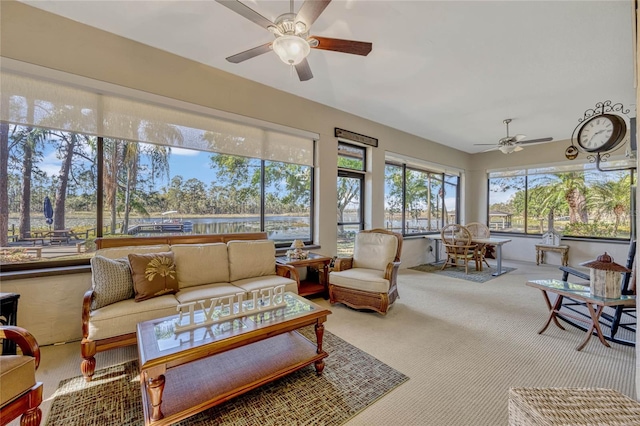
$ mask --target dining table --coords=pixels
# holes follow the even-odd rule
[[[502,246],[512,240],[508,238],[486,237],[472,237],[471,243],[487,245],[492,245],[496,247],[496,272],[492,273],[492,276],[498,276],[506,273],[507,271],[502,269]],[[429,234],[424,236],[424,238],[435,241],[435,259],[436,263],[440,262],[440,244],[442,239],[442,235],[438,233],[439,234]]]

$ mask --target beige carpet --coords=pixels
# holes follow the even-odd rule
[[[613,388],[635,399],[635,348],[616,344],[607,349],[595,338],[579,353],[575,349],[585,333],[570,326],[565,332],[552,326],[542,335],[536,334],[548,315],[540,292],[524,285],[527,279],[557,278],[561,275],[557,266],[515,262],[503,262],[516,270],[482,284],[410,270],[401,270],[399,277],[400,298],[385,317],[373,313],[356,311],[340,305],[333,305],[326,326],[329,331],[408,376],[409,380],[348,421],[349,426],[363,425],[492,426],[508,425],[507,399],[509,387],[531,386],[554,387],[576,386]],[[43,348],[43,361],[37,377],[45,382],[45,397],[50,398],[60,380],[79,375],[79,343],[71,344]],[[138,357],[134,347],[97,354],[98,369]],[[329,307],[328,301],[318,298],[316,302]],[[49,400],[44,402],[45,416],[50,404]]]

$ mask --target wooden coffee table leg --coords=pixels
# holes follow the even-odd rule
[[[162,398],[162,394],[164,389],[165,381],[165,376],[162,374],[156,377],[147,377],[147,390],[151,403],[152,407],[152,411],[150,417],[151,421],[156,421],[162,419],[164,416],[161,409]]]
[[[551,304],[548,296],[546,291],[542,290],[542,293],[546,304],[550,312],[550,314],[546,322],[542,328],[538,332],[538,334],[542,334],[548,327],[552,320],[556,325],[556,326],[563,330],[565,330],[563,326],[559,323],[556,317],[557,313],[560,309],[563,298],[563,296],[558,294],[555,302],[553,306]]]
[[[610,347],[608,343],[604,338],[602,331],[599,324],[599,319],[603,310],[604,306],[598,306],[597,310],[594,310],[593,305],[587,302],[586,304],[589,311],[591,317],[592,323],[583,342],[575,349],[579,351],[583,349],[586,345],[590,339],[593,332],[596,331],[596,334],[603,345]]]
[[[315,325],[315,330],[317,342],[317,349],[316,353],[319,354],[323,352],[322,345],[323,344],[324,326],[322,322],[318,320]],[[325,366],[324,360],[322,359],[315,362],[315,367],[317,375],[321,375]]]

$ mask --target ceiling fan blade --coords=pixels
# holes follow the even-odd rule
[[[486,149],[480,152],[488,152],[498,150],[499,148],[498,146],[494,146],[494,147],[487,149]]]
[[[482,145],[489,146],[497,146],[497,144],[493,143],[479,143],[481,144],[476,143],[476,144],[473,145],[480,146],[484,146]]]
[[[313,24],[328,5],[332,0],[306,0],[301,7],[296,16],[296,21],[302,21],[306,26],[308,31]]]
[[[513,152],[518,152],[523,150],[525,148],[520,147],[522,146],[516,145],[513,150]]]
[[[520,134],[517,134],[511,138],[516,142],[518,142],[526,138],[526,135]]]
[[[241,62],[271,51],[271,42],[245,51],[231,56],[226,58],[227,61],[234,63],[239,63]]]
[[[308,62],[306,58],[305,59],[295,66],[295,68],[299,77],[300,81],[307,81],[314,77],[312,73]]]
[[[270,26],[274,26],[275,24],[255,11],[244,4],[236,0],[216,0],[217,2],[226,7],[246,18],[260,26],[266,29]]]
[[[554,139],[551,137],[547,137],[545,138],[541,138],[537,139],[527,140],[519,142],[520,145],[527,144],[532,144],[548,142],[552,141]]]
[[[372,51],[372,43],[368,42],[364,42],[331,38],[312,36],[312,38],[318,41],[318,46],[311,46],[316,49],[336,51],[339,52],[366,56]]]

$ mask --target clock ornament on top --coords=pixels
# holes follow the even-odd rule
[[[578,125],[575,127],[571,137],[571,144],[565,152],[566,159],[572,160],[576,158],[581,151],[588,153],[587,157],[591,162],[595,162],[598,170],[603,171],[607,171],[600,168],[600,163],[605,162],[610,155],[606,153],[617,148],[625,138],[627,131],[627,125],[625,120],[621,114],[628,114],[630,109],[625,109],[621,103],[612,104],[608,99],[607,101],[596,103],[595,108],[586,110],[582,118],[578,119]]]

